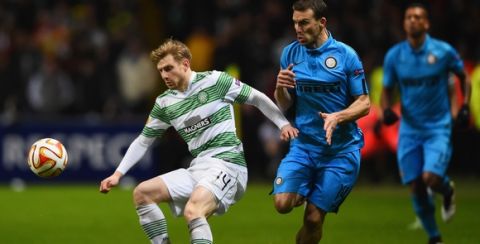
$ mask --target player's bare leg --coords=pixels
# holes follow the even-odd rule
[[[139,221],[145,233],[153,244],[170,244],[168,236],[166,220],[163,213],[157,204],[160,202],[166,202],[171,200],[171,198],[166,185],[160,177],[155,177],[155,178],[142,182],[134,189],[133,194],[134,201],[139,219]]]
[[[301,205],[305,203],[305,197],[302,196],[295,193],[280,193],[275,195],[274,200],[274,204],[276,209],[279,213],[284,214],[288,213],[295,207],[301,206]]]
[[[136,206],[149,204],[154,203],[167,202],[171,200],[171,198],[166,185],[160,177],[156,177],[149,180],[140,183],[133,191],[134,203]]]
[[[314,205],[310,203],[307,203],[304,215],[303,225],[297,234],[296,239],[296,244],[317,244],[321,240],[324,220],[327,213],[324,211],[318,208]]]
[[[185,207],[184,216],[187,222],[190,231],[191,239],[191,244],[200,243],[213,243],[213,236],[209,225],[207,221],[207,217],[211,215],[215,211],[218,206],[215,196],[210,191],[200,185],[199,187],[196,187],[191,196]]]

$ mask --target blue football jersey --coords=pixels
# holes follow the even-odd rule
[[[463,63],[455,49],[445,42],[431,37],[427,35],[425,41],[421,47],[415,50],[411,46],[406,40],[397,44],[391,48],[387,53],[384,60],[384,69],[383,86],[390,87],[398,86],[400,91],[402,115],[401,132],[408,132],[417,133],[444,130],[450,130],[452,121],[450,109],[449,88],[449,76],[451,71],[457,72],[463,70]]]
[[[346,109],[354,100],[356,96],[368,93],[363,67],[359,58],[355,51],[347,45],[335,40],[330,33],[329,38],[321,47],[314,49],[309,49],[295,41],[284,48],[280,61],[281,68],[285,69],[290,64],[294,64],[293,71],[295,73],[296,87],[288,91],[296,97],[295,110],[295,125],[300,131],[298,138],[294,140],[291,144],[324,154],[331,154],[349,152],[360,149],[363,145],[363,134],[354,121],[338,125],[332,136],[332,145],[328,145],[325,138],[324,121],[320,116],[319,112],[331,113]]]

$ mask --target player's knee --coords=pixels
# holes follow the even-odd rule
[[[431,187],[429,188],[434,188],[436,186],[440,183],[440,177],[434,174],[430,173],[425,173],[422,175],[422,179],[426,186]]]
[[[287,198],[276,197],[274,201],[274,204],[275,208],[279,213],[284,214],[291,212],[292,208],[293,210],[293,205],[291,200]]]
[[[188,203],[187,203],[185,207],[184,212],[183,214],[185,219],[189,222],[194,219],[201,217],[205,217],[198,209],[194,204]]]
[[[143,205],[147,204],[152,203],[152,200],[145,188],[142,182],[138,186],[137,185],[133,191],[133,198],[135,205],[140,206],[138,205]]]
[[[189,222],[189,220],[194,219],[195,213],[194,209],[190,207],[187,205],[186,204],[183,214],[184,218]]]

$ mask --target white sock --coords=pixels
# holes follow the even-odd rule
[[[166,220],[163,213],[157,204],[152,204],[137,206],[136,210],[139,217],[139,221],[144,231],[150,240],[152,244],[166,244],[170,243],[168,237]]]
[[[188,225],[190,231],[191,239],[191,244],[211,244],[213,241],[213,239],[210,227],[205,217],[198,217],[200,218],[193,219]]]

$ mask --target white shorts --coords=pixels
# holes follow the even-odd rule
[[[230,206],[237,202],[243,195],[246,189],[248,175],[246,167],[233,164],[219,159],[208,157],[203,157],[199,158],[195,158],[191,163],[190,167],[186,169],[183,168],[175,170],[160,176],[165,183],[171,196],[172,200],[169,204],[172,212],[176,216],[182,216],[184,211],[185,206],[196,186],[200,186],[204,187],[214,194],[218,203],[218,207],[214,214],[219,215],[224,214]]]

